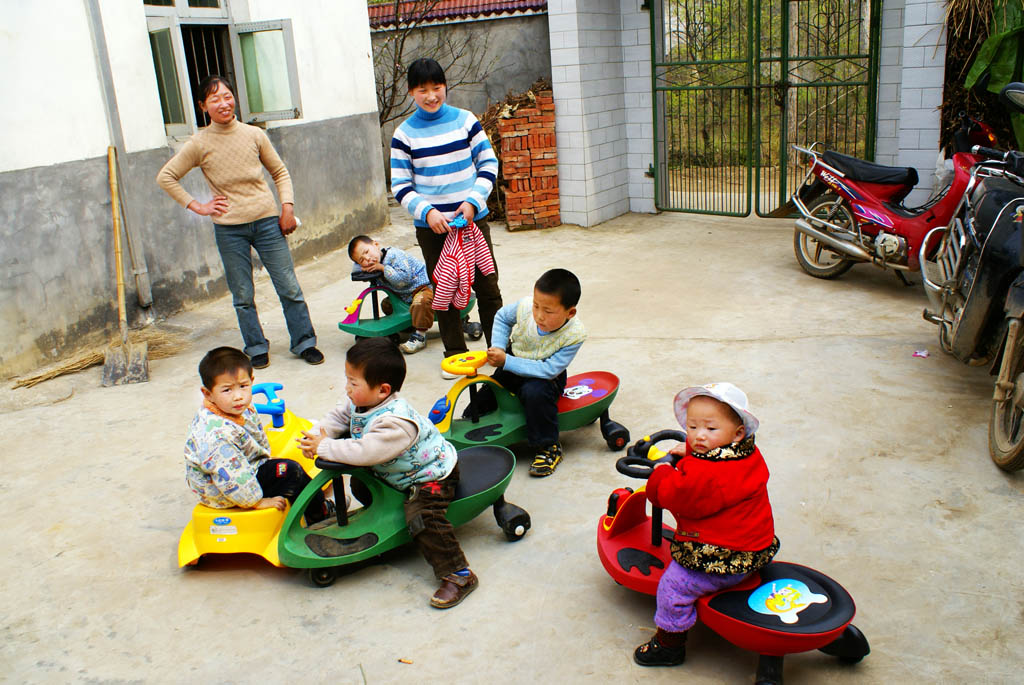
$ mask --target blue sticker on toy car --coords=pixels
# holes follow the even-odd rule
[[[813,593],[805,583],[792,579],[778,579],[761,586],[751,593],[748,599],[748,604],[751,609],[761,614],[778,616],[781,621],[788,624],[798,623],[798,613],[814,603],[824,603],[828,601],[828,597],[824,595]]]
[[[214,519],[214,524],[219,525],[228,525],[231,521],[230,517],[221,516]]]

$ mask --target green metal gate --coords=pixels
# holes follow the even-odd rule
[[[790,145],[821,142],[828,148],[867,159],[874,159],[876,86],[878,69],[880,0],[651,0],[656,206],[662,210],[745,216],[753,210],[762,217],[786,202],[803,173]]]

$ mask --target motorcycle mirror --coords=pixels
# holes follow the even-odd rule
[[[1003,88],[1000,94],[1000,98],[1003,103],[1020,112],[1024,113],[1024,83],[1018,82],[1012,82]]]

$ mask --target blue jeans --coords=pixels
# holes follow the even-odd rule
[[[270,216],[249,223],[234,225],[215,225],[215,236],[244,344],[244,352],[250,357],[269,352],[269,343],[264,336],[255,304],[251,249],[255,248],[272,281],[281,303],[290,338],[290,351],[296,355],[316,345],[316,336],[300,286],[297,280],[291,255],[285,237],[281,234],[277,216]]]

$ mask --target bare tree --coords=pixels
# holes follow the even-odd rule
[[[408,63],[419,57],[434,58],[444,69],[449,90],[462,86],[482,83],[490,74],[495,60],[487,57],[487,41],[484,32],[453,31],[451,25],[424,26],[442,0],[386,0],[370,4],[388,4],[393,8],[394,26],[381,32],[384,36],[374,42],[374,69],[380,126],[409,115],[415,106],[407,97],[406,74]]]

